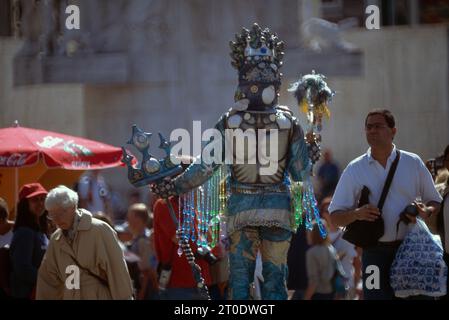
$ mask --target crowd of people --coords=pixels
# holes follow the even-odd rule
[[[132,194],[124,222],[111,215],[105,196],[108,191],[104,180],[97,172],[83,177],[73,190],[65,186],[59,186],[49,191],[37,182],[21,186],[13,222],[6,202],[0,197],[0,296],[24,299],[203,299],[191,264],[179,250],[179,240],[176,235],[177,223],[170,214],[167,199],[156,199],[149,204],[139,203],[139,194]],[[333,161],[329,150],[325,151],[324,161],[318,171],[319,187],[316,193],[322,222],[314,221],[310,231],[301,225],[292,239],[288,254],[288,298],[294,300],[394,299],[394,293],[389,282],[389,272],[396,253],[407,232],[407,226],[396,223],[398,213],[410,202],[415,203],[420,217],[434,233],[439,235],[444,249],[444,260],[448,263],[449,237],[444,237],[448,222],[444,218],[449,210],[448,194],[449,145],[442,154],[443,166],[432,175],[424,163],[417,155],[398,149],[393,143],[396,130],[394,118],[388,110],[370,112],[366,118],[365,127],[369,150],[363,155],[350,162],[340,177],[338,165]],[[190,244],[211,299],[228,299],[229,263],[229,240],[222,229],[222,236],[211,253],[215,259],[198,254],[197,246],[192,240]],[[373,221],[382,217],[386,233],[373,245],[362,248],[344,239],[344,227],[356,221]],[[377,265],[380,269],[380,287],[369,291],[364,284],[367,265]],[[259,299],[265,281],[258,267],[261,263],[259,253],[251,293],[251,299]],[[383,211],[374,205],[381,197],[385,180],[391,171],[395,182],[387,193]],[[357,207],[362,185],[370,189],[370,203]],[[183,203],[173,196],[169,201],[177,213]],[[410,222],[416,221],[416,217],[408,216]],[[325,228],[326,232],[323,238],[320,228]]]
[[[146,300],[169,299],[197,299],[197,285],[188,262],[184,256],[180,256],[177,251],[178,245],[175,223],[171,220],[165,200],[155,200],[153,207],[139,201],[139,194],[131,193],[129,206],[124,221],[102,211],[107,207],[105,195],[107,188],[101,175],[88,173],[75,187],[79,193],[65,186],[60,186],[48,191],[39,183],[27,184],[21,187],[14,221],[8,220],[11,216],[6,201],[0,198],[0,296],[21,299],[131,299]],[[213,249],[216,256],[222,258],[211,266],[205,259],[198,258],[197,261],[210,292],[210,296],[215,299],[225,299],[226,293],[227,273],[224,246],[220,244]],[[168,269],[171,275],[165,284],[163,283],[164,273]],[[195,243],[190,243],[195,254],[197,249]],[[173,205],[178,206],[178,199],[172,199]],[[91,179],[98,179],[101,183],[92,183]],[[76,273],[67,266],[77,267]]]

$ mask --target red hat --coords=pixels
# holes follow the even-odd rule
[[[39,183],[31,183],[23,186],[19,192],[19,201],[25,198],[28,199],[40,195],[47,195],[48,193],[46,189]]]

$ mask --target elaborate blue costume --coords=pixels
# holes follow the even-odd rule
[[[303,130],[288,107],[278,105],[283,51],[283,43],[268,29],[263,30],[255,23],[250,30],[244,29],[231,44],[232,65],[239,71],[239,83],[235,95],[235,105],[221,117],[215,127],[221,135],[211,140],[205,148],[219,144],[222,148],[214,148],[210,155],[215,161],[206,161],[205,157],[199,156],[184,172],[173,179],[159,180],[152,190],[165,198],[171,195],[182,195],[184,222],[179,228],[184,237],[198,241],[199,246],[208,247],[208,226],[217,225],[217,215],[224,213],[230,245],[230,277],[229,286],[232,299],[250,299],[250,285],[253,281],[257,252],[261,253],[264,280],[262,290],[262,299],[286,299],[287,256],[291,235],[295,232],[304,211],[306,227],[313,218],[319,219],[309,177],[312,165],[311,154],[315,159],[318,152],[316,140],[310,139],[311,145],[306,140]],[[157,160],[148,158],[143,161],[142,167],[148,162],[149,169],[144,174],[157,175]],[[198,220],[199,232],[195,235],[192,220]],[[220,196],[224,187],[223,177],[226,177],[226,199]],[[133,181],[145,181],[144,177],[138,173]],[[219,201],[226,201],[226,209]],[[176,170],[174,166],[166,170]],[[303,184],[296,183],[304,180]]]

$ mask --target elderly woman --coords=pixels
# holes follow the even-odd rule
[[[122,251],[119,245],[115,231],[106,223],[93,217],[87,210],[77,208],[78,194],[64,186],[59,186],[49,192],[45,201],[45,207],[48,211],[48,218],[52,220],[58,228],[51,237],[49,245],[38,273],[37,290],[37,299],[72,299],[76,300],[97,299],[131,299],[133,295],[131,282]]]

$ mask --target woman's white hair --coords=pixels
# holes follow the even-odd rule
[[[79,198],[76,192],[63,185],[60,185],[48,192],[45,202],[45,208],[48,210],[53,209],[59,207],[66,209],[72,207],[77,207]]]

